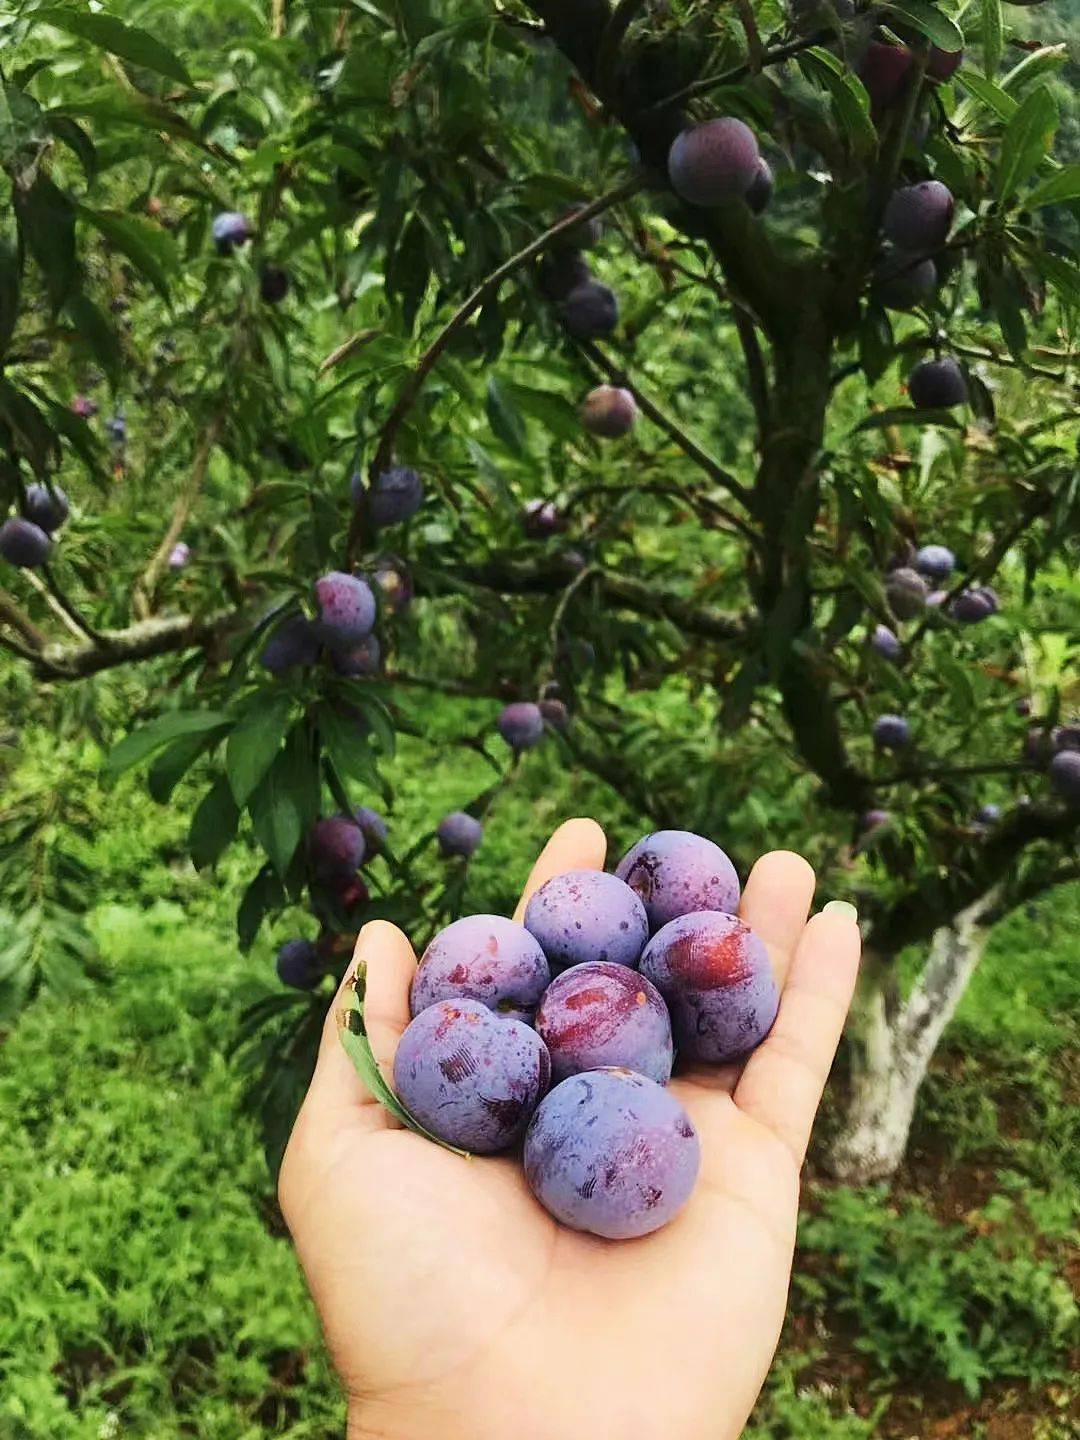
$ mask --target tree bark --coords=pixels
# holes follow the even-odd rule
[[[856,1183],[887,1178],[895,1173],[906,1151],[918,1093],[943,1032],[952,1017],[985,950],[991,927],[988,921],[999,898],[996,888],[958,914],[950,925],[939,928],[931,939],[927,961],[905,1003],[892,1004],[892,967],[880,956],[868,956],[856,1030],[852,1038],[851,1088],[843,1124],[826,1157],[827,1168],[839,1179]]]

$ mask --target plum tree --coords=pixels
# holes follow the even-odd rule
[[[637,894],[617,876],[594,870],[573,870],[547,881],[530,900],[524,916],[525,927],[539,942],[554,972],[588,962],[608,962],[618,965],[636,967],[649,932],[646,910]]]
[[[951,356],[920,362],[908,377],[908,390],[913,405],[919,410],[954,407],[966,403],[968,396],[967,384],[958,362]]]
[[[650,928],[654,932],[681,914],[710,910],[735,913],[740,897],[739,880],[731,861],[720,847],[705,837],[682,830],[660,830],[645,836],[629,849],[619,862],[614,873],[642,900]]]
[[[760,154],[755,134],[745,123],[733,117],[721,117],[683,131],[672,144],[668,160],[668,171],[673,188],[681,198],[696,206],[711,207],[735,196],[745,196],[753,183],[760,182]]]
[[[900,251],[917,252],[936,250],[944,243],[952,223],[955,205],[953,194],[938,180],[929,180],[895,190],[890,197],[883,215],[883,232]]]
[[[48,560],[52,546],[51,539],[45,530],[30,520],[19,517],[6,519],[0,527],[0,556],[11,564],[23,568],[33,569],[44,565]]]
[[[646,1077],[621,1068],[607,1068],[565,1079],[542,1100],[526,1133],[524,1159],[526,1180],[539,1202],[564,1225],[611,1239],[636,1238],[656,1230],[674,1218],[691,1196],[700,1166],[700,1140],[684,1108],[670,1092]]]
[[[1053,731],[1069,717],[1080,499],[1076,492],[1074,139],[1055,46],[1016,66],[1016,49],[1045,39],[1020,12],[919,6],[706,7],[516,0],[482,41],[448,0],[428,0],[401,26],[380,7],[290,7],[281,44],[251,8],[195,34],[181,6],[162,42],[188,50],[195,86],[165,83],[149,68],[56,29],[57,7],[22,7],[19,65],[4,71],[10,134],[0,152],[10,204],[0,218],[0,498],[25,524],[32,486],[79,496],[79,523],[37,574],[3,566],[0,679],[57,733],[71,686],[101,701],[97,734],[127,705],[149,723],[113,753],[116,771],[142,754],[155,795],[199,789],[189,839],[195,865],[211,872],[228,844],[259,855],[237,907],[240,945],[257,945],[268,917],[307,905],[338,974],[365,919],[388,914],[418,935],[438,932],[473,902],[500,908],[506,867],[466,865],[485,826],[500,830],[515,786],[557,807],[566,770],[604,806],[620,849],[628,816],[721,838],[744,872],[751,854],[781,844],[805,851],[829,893],[857,899],[872,960],[851,1036],[829,1164],[860,1178],[895,1166],[927,1060],[993,923],[1071,874],[1080,817],[1052,781]],[[315,824],[399,792],[416,836],[325,875],[306,840]],[[653,921],[739,901],[734,869],[702,859],[698,900],[676,894],[659,852],[627,878]],[[629,445],[591,444],[576,407],[600,386],[629,392],[643,417]],[[30,906],[11,880],[3,906],[39,928],[31,957],[63,944],[64,896]],[[460,812],[423,817],[427,767],[462,754]],[[880,754],[868,730],[882,712],[933,717],[901,754]],[[536,701],[524,732],[551,744],[506,750],[484,716]],[[310,1058],[311,1014],[301,1005],[264,1024],[298,1061]],[[201,82],[239,53],[257,106]],[[37,958],[0,980],[0,1009],[49,980]],[[345,576],[330,623],[308,600],[314,577]],[[956,548],[960,564],[941,577],[919,559],[928,537]],[[784,155],[783,189],[758,219],[768,160]],[[943,359],[947,383],[903,380],[922,358]],[[170,580],[169,555],[187,539],[200,561]],[[286,304],[262,299],[272,266],[291,280]],[[225,202],[239,222],[216,249],[213,221]],[[253,1067],[253,1087],[287,1099],[288,1084]],[[1002,811],[989,829],[973,819],[988,796]],[[1033,697],[1035,741],[1012,704]],[[376,637],[393,662],[370,672]]]
[[[555,1083],[577,1073],[609,1067],[624,1067],[664,1085],[670,1079],[673,1061],[673,1042],[670,1018],[664,999],[649,980],[626,965],[587,961],[565,970],[545,990],[535,1016],[536,1029],[548,1049]]]
[[[482,914],[463,917],[441,930],[427,945],[412,982],[410,996],[411,1013],[415,1016],[428,1007],[444,1000],[470,999],[479,1002],[495,1013],[531,1023],[539,1002],[550,982],[551,972],[543,949],[527,928],[499,915]]]
[[[483,837],[483,827],[480,821],[465,812],[455,811],[442,818],[437,827],[437,839],[443,854],[447,856],[471,857],[479,846]]]
[[[603,438],[619,438],[627,434],[633,428],[637,415],[637,407],[633,396],[627,389],[603,384],[588,393],[582,405],[580,413],[583,427],[591,433]]]
[[[448,1143],[478,1154],[490,1154],[507,1148],[521,1137],[550,1082],[550,1061],[545,1045],[532,1028],[510,1017],[498,1017],[478,1000],[442,1000],[420,1011],[405,1029],[396,1049],[393,1068],[395,1090],[407,1109],[427,1129]]]

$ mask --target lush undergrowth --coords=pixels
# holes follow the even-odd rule
[[[255,1126],[241,1109],[242,1078],[226,1058],[243,1006],[273,982],[270,935],[241,958],[232,939],[231,916],[244,861],[212,880],[199,878],[177,857],[174,812],[152,808],[133,790],[111,794],[111,814],[83,855],[102,888],[88,925],[100,951],[98,984],[71,1002],[43,992],[7,1034],[0,1050],[0,1436],[5,1440],[181,1440],[244,1440],[340,1436],[343,1412],[297,1267],[279,1226]],[[1001,924],[924,1091],[909,1162],[894,1190],[851,1191],[811,1180],[790,1324],[771,1382],[752,1424],[752,1440],[833,1440],[960,1435],[1000,1440],[1065,1440],[1076,1313],[1066,1278],[1075,1231],[1078,1129],[1074,1079],[1080,982],[1071,956],[1080,919],[1080,888],[1061,891]],[[542,760],[498,803],[470,882],[469,905],[507,905],[545,831],[567,812],[611,806],[592,780],[554,786]],[[426,769],[406,754],[397,770],[396,824],[466,798],[475,779],[461,767]],[[635,816],[612,816],[621,841],[635,828]]]

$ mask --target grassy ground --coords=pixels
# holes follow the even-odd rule
[[[180,822],[169,813],[119,804],[125,828],[102,834],[90,860],[102,878],[103,899],[90,917],[105,969],[103,983],[77,1006],[39,997],[0,1047],[0,1437],[4,1440],[244,1440],[340,1436],[343,1413],[291,1250],[280,1232],[255,1128],[239,1107],[242,1079],[224,1056],[243,1006],[268,984],[270,936],[247,958],[238,957],[231,937],[231,898],[169,858]],[[1078,1129],[1075,1082],[1080,985],[1075,960],[1080,888],[1061,892],[1002,925],[934,1067],[920,1110],[909,1162],[893,1190],[851,1191],[811,1178],[791,1315],[780,1358],[752,1426],[752,1440],[948,1440],[1065,1440],[1070,1431],[1067,1373],[1076,1338],[1074,1300]],[[489,901],[516,889],[530,849],[566,807],[592,809],[598,798],[589,786],[556,795],[542,767],[501,806],[473,884]],[[399,814],[461,801],[475,793],[475,778],[456,771],[453,783],[404,764]],[[134,897],[112,878],[135,866],[141,877]]]

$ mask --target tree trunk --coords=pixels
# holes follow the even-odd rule
[[[858,1028],[852,1044],[851,1090],[842,1127],[826,1157],[828,1168],[839,1179],[857,1183],[890,1177],[899,1166],[906,1150],[918,1092],[941,1037],[953,1015],[984,952],[989,934],[987,919],[998,898],[995,890],[956,916],[951,925],[938,929],[931,940],[927,961],[906,1003],[891,1004],[891,968],[879,957],[868,957]]]

